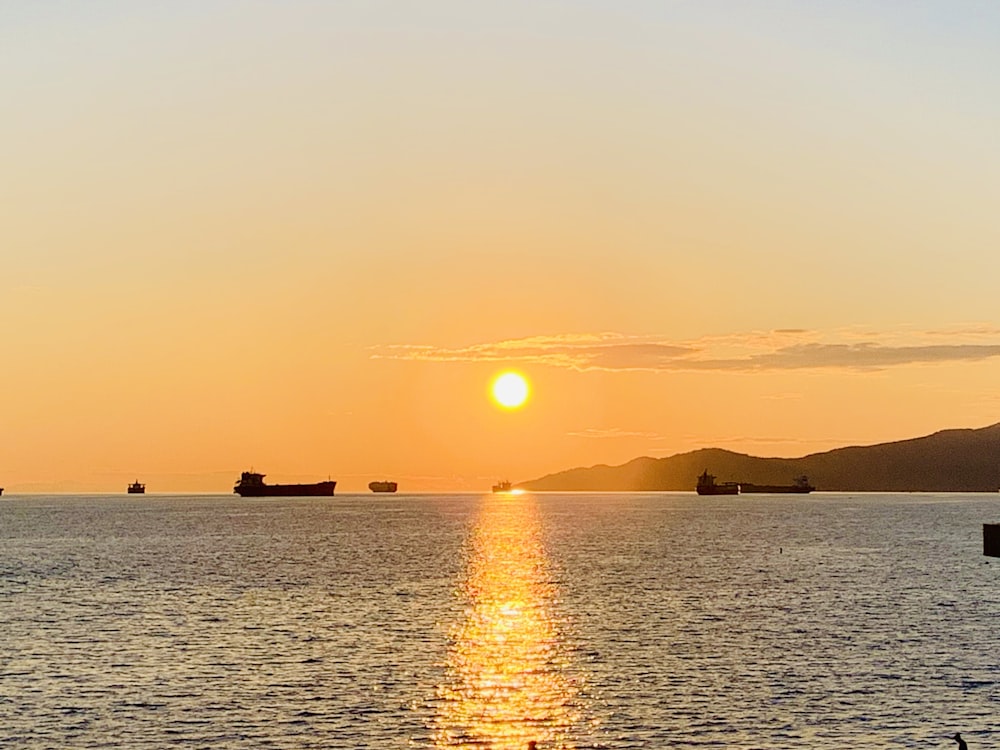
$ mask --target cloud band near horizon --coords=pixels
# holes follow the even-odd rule
[[[429,345],[397,344],[374,347],[373,358],[418,361],[451,362],[503,362],[546,365],[577,370],[669,372],[693,371],[712,372],[752,372],[817,369],[870,371],[909,365],[973,362],[1000,356],[1000,330],[983,327],[973,330],[925,332],[907,335],[905,342],[896,334],[838,332],[830,335],[799,329],[788,329],[706,338],[693,341],[675,341],[649,336],[631,336],[617,333],[575,334],[529,337],[450,348]]]

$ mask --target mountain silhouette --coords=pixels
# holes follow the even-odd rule
[[[600,465],[567,470],[516,484],[521,488],[539,491],[678,491],[694,489],[697,476],[706,469],[721,482],[731,481],[761,484],[792,484],[796,477],[806,475],[818,491],[895,492],[996,492],[1000,486],[1000,427],[1000,423],[978,429],[952,429],[917,438],[868,446],[851,446],[795,458],[762,458],[715,448],[702,449],[663,458],[640,457],[619,466]]]

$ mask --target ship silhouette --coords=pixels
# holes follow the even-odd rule
[[[334,496],[336,482],[332,480],[309,484],[281,484],[269,485],[264,482],[264,474],[251,471],[249,472],[242,472],[240,480],[234,485],[234,493],[244,497],[289,497],[312,496]]]

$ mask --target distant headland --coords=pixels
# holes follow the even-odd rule
[[[795,458],[762,458],[715,448],[701,449],[664,458],[640,457],[619,466],[598,465],[586,468],[576,468],[517,483],[516,487],[539,491],[693,491],[698,476],[706,469],[721,481],[744,481],[763,485],[788,483],[796,477],[806,475],[819,492],[996,492],[1000,486],[1000,427],[999,423],[979,429],[951,429],[912,439],[866,446],[851,446]]]

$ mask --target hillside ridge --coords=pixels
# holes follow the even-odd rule
[[[940,430],[924,436],[866,446],[845,446],[796,458],[758,457],[718,448],[703,448],[662,458],[641,456],[616,466],[604,464],[574,468],[518,483],[517,487],[539,491],[673,491],[694,490],[697,475],[706,469],[720,481],[751,482],[757,484],[790,484],[795,477],[806,475],[818,491],[899,492],[996,492],[1000,486],[1000,422],[983,428],[956,428]]]

